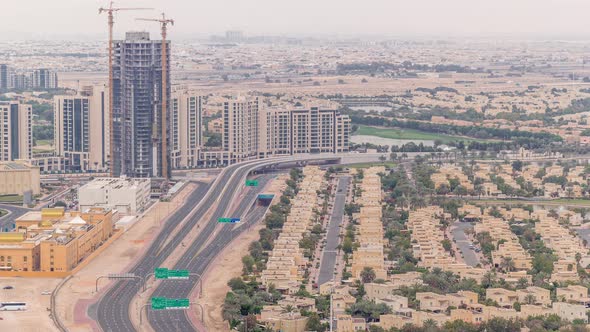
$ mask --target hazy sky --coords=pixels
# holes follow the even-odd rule
[[[116,18],[116,30],[119,35],[130,29],[147,29],[156,32],[155,23],[134,21],[134,17],[152,17],[163,11],[176,20],[176,24],[171,30],[171,37],[182,38],[207,35],[233,29],[243,30],[247,34],[316,34],[416,36],[454,36],[501,35],[509,37],[555,37],[590,38],[590,0],[120,0],[115,2],[115,6],[128,7],[155,7],[155,11],[137,12],[119,12]],[[11,36],[24,37],[64,37],[75,35],[98,37],[106,36],[106,16],[98,14],[98,7],[107,5],[108,1],[96,0],[1,0],[0,38],[7,39]]]

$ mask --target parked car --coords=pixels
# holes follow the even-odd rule
[[[45,295],[50,295],[53,293],[50,291],[44,291],[40,294]]]
[[[2,288],[6,290],[13,289],[14,289],[14,287],[9,285],[4,287]]]

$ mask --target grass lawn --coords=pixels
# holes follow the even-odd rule
[[[1,217],[7,214],[8,212],[8,211],[0,209],[0,217]]]
[[[486,141],[472,138],[446,135],[442,134],[425,132],[411,129],[391,128],[381,128],[359,125],[358,129],[353,135],[365,135],[391,139],[416,140],[441,140],[444,144],[453,141]]]
[[[341,165],[344,167],[353,168],[367,168],[377,166],[393,167],[395,164],[394,162],[390,162],[384,161],[386,162],[373,162],[359,163],[349,164],[345,164]]]
[[[36,145],[39,146],[49,146],[53,145],[54,140],[36,140]]]
[[[4,195],[0,196],[0,203],[7,202],[21,202],[23,201],[23,197],[18,195]]]

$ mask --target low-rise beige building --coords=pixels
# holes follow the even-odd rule
[[[33,196],[40,194],[40,170],[39,168],[23,162],[0,162],[0,195],[22,195],[26,192],[31,192]]]

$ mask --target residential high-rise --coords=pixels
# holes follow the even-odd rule
[[[8,65],[4,64],[0,64],[0,90],[7,90],[10,86],[10,76],[9,69]]]
[[[306,109],[299,108],[291,110],[277,108],[264,110],[261,114],[261,132],[260,139],[261,153],[260,158],[272,155],[288,155],[314,153],[339,153],[348,151],[350,130],[350,119],[336,110],[322,109],[317,106]]]
[[[258,139],[259,101],[258,97],[240,97],[225,101],[223,111],[224,126],[222,143],[223,149],[229,153],[229,163],[231,164],[242,161],[254,159],[258,158]]]
[[[189,91],[181,91],[173,92],[171,102],[171,111],[169,123],[170,133],[170,142],[169,146],[171,158],[171,167],[176,169],[183,168],[192,168],[198,165],[199,152],[202,142],[202,96],[193,93]]]
[[[57,89],[58,85],[58,78],[56,73],[48,69],[37,69],[32,72],[31,77],[31,85],[33,89]]]
[[[108,96],[104,86],[86,87],[76,96],[54,96],[54,143],[56,155],[65,158],[65,166],[67,170],[101,170],[106,168],[108,157],[108,110]]]
[[[26,90],[31,88],[31,75],[25,74],[10,73],[10,86],[12,89],[21,90]]]
[[[162,70],[161,59],[162,55],[161,42],[150,40],[148,32],[127,32],[125,40],[114,41],[113,78],[113,111],[114,155],[112,164],[114,176],[126,175],[132,177],[159,177],[163,175],[162,164],[162,139],[168,139],[168,133],[162,134],[161,129],[162,103]],[[168,60],[168,76],[166,89],[168,105],[170,100],[169,58]],[[170,58],[170,42],[167,42],[168,56]],[[167,154],[169,160],[169,148]]]
[[[31,105],[21,104],[17,102],[0,102],[0,161],[11,161],[19,159],[28,160],[32,158],[32,109]]]

